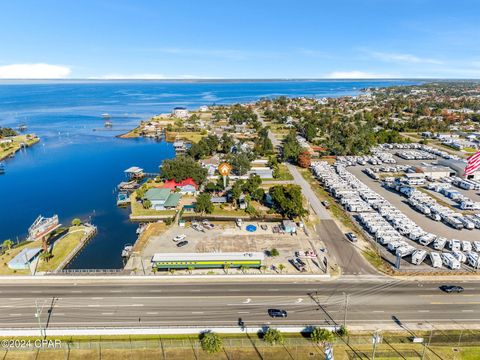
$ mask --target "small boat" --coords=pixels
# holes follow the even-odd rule
[[[104,126],[107,127],[112,127],[113,125],[112,121],[108,120],[104,122]]]
[[[21,123],[18,127],[18,129],[21,133],[22,132],[27,130],[27,126],[24,122],[22,125]]]
[[[47,235],[56,229],[60,226],[58,219],[58,215],[55,215],[50,218],[46,218],[40,215],[37,218],[28,230],[28,240],[33,241],[37,240]]]
[[[105,113],[101,114],[102,118],[106,119],[110,119],[111,117],[112,116],[108,113]]]
[[[136,234],[139,235],[146,229],[147,225],[148,224],[140,224],[136,231]]]
[[[122,258],[126,258],[130,257],[131,254],[133,250],[133,246],[130,244],[126,244],[123,249],[121,254]]]

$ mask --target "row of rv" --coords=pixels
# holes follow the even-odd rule
[[[435,160],[436,156],[428,152],[421,150],[403,150],[401,151],[397,151],[396,154],[399,157],[406,160]]]
[[[450,226],[458,230],[465,229],[472,230],[478,225],[480,229],[480,217],[474,216],[464,216],[463,214],[456,212],[450,208],[440,204],[433,198],[427,194],[420,191],[410,186],[402,184],[398,178],[393,182],[385,182],[385,186],[393,189],[405,195],[408,199],[407,201],[411,207],[427,216],[428,217],[436,221],[441,221]]]
[[[441,150],[425,145],[417,143],[411,143],[407,144],[382,144],[375,148],[384,150],[387,149],[412,149],[419,150],[447,159],[459,160],[460,158],[457,156],[449,153],[445,151]]]
[[[447,243],[447,239],[439,238],[435,235],[426,232],[404,214],[346,170],[345,165],[340,163],[331,166],[324,162],[314,162],[312,166],[312,171],[322,184],[344,207],[348,211],[357,213],[356,218],[368,233],[379,243],[383,245],[400,257],[412,255],[412,264],[421,264],[427,256],[427,250],[418,249],[408,243],[404,236],[425,246],[432,244],[435,250],[442,251]],[[443,263],[447,268],[455,269],[460,267],[459,259],[467,261],[474,267],[479,267],[478,255],[472,252],[472,244],[467,241],[461,244],[467,255],[460,251],[462,247],[458,248],[459,240],[451,240],[449,244],[453,254],[432,252],[430,258],[434,267],[441,267]],[[474,242],[475,251],[480,251],[480,242]]]
[[[480,210],[480,202],[475,202],[457,190],[451,188],[451,184],[453,184],[460,188],[465,189],[469,186],[468,190],[472,189],[479,190],[480,188],[480,183],[476,181],[468,180],[464,180],[455,176],[454,178],[448,178],[449,180],[445,182],[439,183],[429,183],[427,186],[428,189],[439,193],[454,201],[459,204],[460,209],[465,210]]]

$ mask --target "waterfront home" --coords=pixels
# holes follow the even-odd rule
[[[129,179],[138,179],[143,178],[144,174],[144,170],[141,168],[134,166],[125,170],[124,172]]]
[[[156,187],[161,188],[173,190],[178,190],[182,194],[186,194],[195,195],[198,189],[198,186],[195,181],[191,178],[187,178],[179,182],[177,182],[174,180],[169,180],[165,181],[162,185]]]
[[[172,115],[176,117],[181,119],[185,119],[189,117],[189,113],[187,109],[184,107],[175,107],[172,112]]]
[[[216,196],[212,197],[211,198],[211,202],[214,204],[223,204],[227,203],[227,197],[225,196]]]
[[[170,189],[166,188],[152,188],[147,190],[143,198],[145,200],[149,200],[151,204],[151,208],[155,210],[165,210],[174,209],[177,207],[180,200],[182,196],[180,193],[173,193]]]
[[[173,144],[173,146],[175,150],[176,153],[185,153],[188,149],[190,144],[187,143],[181,140],[176,140]]]
[[[24,270],[29,268],[31,263],[38,257],[42,250],[42,248],[26,248],[16,255],[13,259],[8,262],[8,268],[15,270]]]

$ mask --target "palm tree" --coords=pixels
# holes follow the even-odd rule
[[[332,332],[326,329],[318,327],[314,328],[310,335],[312,341],[318,344],[319,343],[325,343],[330,342],[332,341],[334,337]]]
[[[222,339],[220,338],[218,334],[217,334],[213,332],[209,331],[208,332],[201,334],[200,337],[201,346],[204,351],[210,354],[215,353],[220,351],[222,347]]]
[[[194,267],[193,266],[189,266],[188,269],[188,271],[191,275],[194,269]]]
[[[285,265],[283,264],[279,264],[278,268],[280,271],[280,273],[283,273],[284,268],[285,270]]]
[[[6,239],[8,240],[4,240],[2,244],[2,248],[8,250],[10,250],[14,244],[12,240],[10,239]]]
[[[228,263],[225,263],[223,267],[226,274],[228,274],[228,269],[232,266]]]
[[[267,344],[271,345],[282,344],[284,343],[284,339],[283,335],[279,330],[271,328],[269,328],[265,334],[264,333],[263,339]]]

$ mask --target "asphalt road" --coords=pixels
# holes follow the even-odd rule
[[[204,282],[200,283],[152,282],[114,280],[103,282],[93,280],[67,284],[52,279],[47,283],[39,284],[33,280],[15,282],[0,285],[0,328],[38,328],[38,322],[34,315],[36,311],[36,302],[42,310],[41,323],[49,328],[99,327],[208,326],[236,326],[241,317],[247,326],[280,325],[295,325],[299,326],[343,323],[345,312],[345,298],[348,294],[347,325],[360,325],[367,328],[390,326],[400,322],[406,327],[423,322],[435,325],[466,325],[480,323],[480,281],[464,283],[465,292],[461,294],[445,294],[437,288],[442,283],[388,280],[378,277],[358,277],[350,276],[335,281],[282,283],[276,282],[234,283]],[[288,310],[288,319],[270,319],[267,314],[268,307]]]
[[[303,194],[308,201],[311,207],[321,222],[315,228],[318,236],[322,240],[326,247],[330,261],[339,266],[343,274],[351,275],[352,274],[377,274],[377,271],[366,261],[358,250],[347,240],[342,232],[330,215],[327,209],[323,206],[308,182],[304,178],[294,165],[287,163],[287,167],[294,178],[294,183],[300,186]],[[273,132],[269,131],[268,135],[274,147],[279,147],[282,145]],[[265,126],[263,119],[257,111],[260,122]]]

